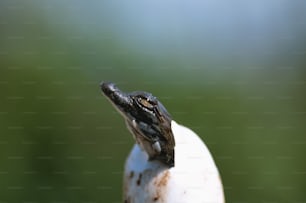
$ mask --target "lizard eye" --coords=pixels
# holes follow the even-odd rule
[[[149,109],[153,109],[154,106],[154,102],[153,104],[149,99],[142,98],[138,98],[138,102],[144,107]]]

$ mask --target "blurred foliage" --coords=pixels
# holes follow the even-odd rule
[[[273,48],[257,46],[255,51],[237,41],[229,46],[204,47],[200,50],[195,50],[185,44],[196,44],[193,38],[165,52],[162,40],[154,42],[160,50],[156,50],[143,46],[132,46],[115,29],[111,29],[112,20],[100,19],[106,27],[93,29],[90,23],[70,21],[57,21],[64,16],[77,19],[81,17],[65,13],[65,8],[58,7],[59,1],[48,8],[47,1],[42,4],[34,1],[2,1],[0,7],[0,93],[0,202],[121,202],[122,175],[124,162],[134,142],[125,127],[123,120],[100,93],[99,84],[102,80],[114,81],[121,89],[128,91],[141,90],[151,92],[161,100],[176,121],[189,127],[199,134],[208,146],[214,156],[223,180],[227,202],[306,202],[305,160],[306,130],[305,124],[306,108],[305,41],[302,33],[306,30],[299,27],[294,38],[283,43],[281,33],[276,33],[275,37],[280,39],[281,49],[276,42]],[[216,54],[207,56],[211,51]],[[110,6],[103,11],[114,7]]]

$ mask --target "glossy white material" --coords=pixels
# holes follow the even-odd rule
[[[206,146],[198,136],[194,132],[187,128],[172,121],[171,126],[175,141],[175,166],[169,169],[158,161],[148,161],[148,155],[136,143],[126,161],[124,177],[124,201],[127,202],[173,202],[177,203],[182,202],[195,203],[199,202],[204,203],[220,203],[224,202],[223,186],[218,171],[211,155]]]

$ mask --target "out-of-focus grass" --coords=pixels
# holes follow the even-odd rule
[[[217,59],[184,57],[184,52],[175,53],[169,56],[156,53],[147,53],[145,46],[142,53],[122,43],[122,39],[114,37],[109,33],[109,37],[90,37],[75,30],[68,24],[68,28],[60,24],[48,24],[49,20],[44,18],[43,12],[31,4],[3,3],[1,10],[0,85],[1,98],[0,106],[0,202],[121,202],[122,174],[125,159],[134,142],[125,127],[122,119],[100,93],[99,84],[102,80],[109,80],[117,83],[120,88],[127,91],[142,90],[151,92],[161,100],[176,121],[189,127],[198,133],[208,146],[214,156],[222,176],[227,202],[305,202],[305,164],[304,160],[306,137],[305,120],[305,62],[302,44],[294,43],[287,53],[281,50],[263,59],[259,57],[239,58],[230,53],[217,55]],[[294,44],[299,52],[290,52]]]

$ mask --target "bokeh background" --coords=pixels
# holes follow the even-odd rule
[[[124,162],[134,142],[121,117],[100,93],[99,83],[106,80],[115,82],[124,91],[143,90],[151,92],[161,100],[176,121],[189,127],[199,134],[212,152],[222,177],[227,202],[306,202],[306,26],[306,2],[284,0],[260,1],[194,1],[135,1],[8,0],[0,2],[0,203],[77,202],[87,203],[106,202],[122,202],[122,174]]]

